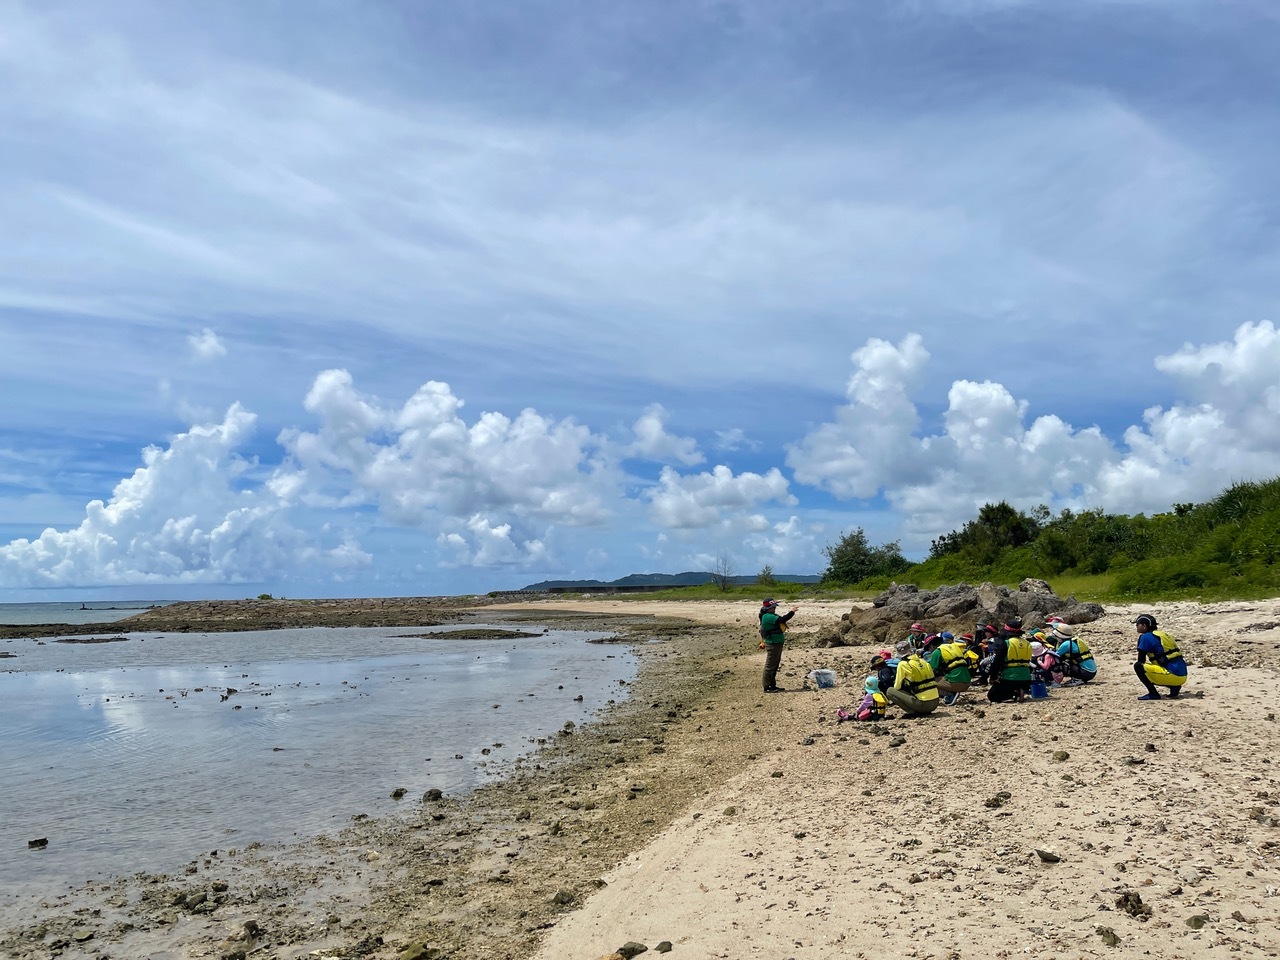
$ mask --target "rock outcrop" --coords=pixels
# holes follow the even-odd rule
[[[1106,613],[1100,604],[1058,597],[1047,582],[1029,577],[1015,590],[987,582],[975,587],[969,584],[945,585],[931,591],[922,591],[913,584],[897,584],[874,599],[869,609],[855,608],[843,616],[840,623],[819,637],[818,646],[839,646],[883,643],[905,637],[913,623],[920,623],[929,633],[949,630],[957,634],[972,631],[976,623],[983,620],[1007,621],[1010,617],[1019,616],[1028,628],[1041,625],[1049,615],[1057,615],[1070,624],[1091,622]]]

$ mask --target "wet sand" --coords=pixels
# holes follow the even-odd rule
[[[812,649],[820,628],[850,609],[850,603],[801,604],[782,667],[787,694],[761,695],[754,604],[559,599],[454,609],[447,617],[613,629],[635,648],[643,666],[628,698],[593,726],[564,733],[509,780],[463,799],[426,797],[395,818],[354,820],[342,834],[295,845],[209,853],[177,875],[140,875],[78,890],[36,908],[0,933],[0,953],[7,957],[528,957],[595,960],[631,940],[655,949],[666,940],[676,957],[1093,956],[1114,951],[1156,957],[1274,956],[1280,942],[1273,914],[1280,888],[1280,777],[1274,695],[1280,640],[1280,602],[1150,605],[1187,650],[1193,668],[1187,696],[1175,703],[1137,703],[1140,688],[1130,672],[1133,610],[1114,609],[1085,632],[1101,663],[1099,683],[1024,705],[987,705],[979,694],[923,720],[838,725],[834,710],[857,699],[869,648]],[[837,689],[800,691],[805,673],[819,666],[838,670]]]

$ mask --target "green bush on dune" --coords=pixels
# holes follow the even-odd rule
[[[1061,596],[1070,593],[1099,600],[1134,601],[1149,599],[1212,599],[1272,596],[1280,589],[1280,479],[1236,483],[1205,504],[1176,504],[1168,514],[1125,516],[1094,510],[1053,514],[1043,505],[1026,514],[1004,502],[983,505],[975,519],[933,541],[928,559],[890,571],[878,568],[859,581],[839,574],[859,567],[834,563],[849,537],[826,549],[830,563],[823,582],[849,584],[863,591],[883,590],[894,580],[930,588],[949,583],[990,581],[1014,585],[1027,576],[1049,580]],[[863,538],[854,544],[860,559],[897,552],[897,543],[871,548]]]

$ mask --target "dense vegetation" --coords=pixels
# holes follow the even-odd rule
[[[1148,517],[1108,514],[1101,510],[1051,512],[1044,505],[1026,514],[1004,502],[983,505],[975,519],[933,541],[928,559],[915,565],[903,561],[896,542],[872,548],[860,529],[825,548],[829,563],[823,579],[826,585],[842,584],[869,590],[883,588],[892,579],[930,587],[945,583],[992,581],[1013,584],[1028,576],[1047,579],[1060,594],[1071,591],[1102,599],[1121,600],[1275,596],[1280,590],[1280,483],[1280,476],[1267,481],[1237,483],[1206,504],[1177,504],[1171,512]]]

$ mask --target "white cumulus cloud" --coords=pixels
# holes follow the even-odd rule
[[[696,442],[693,438],[674,435],[667,432],[665,425],[668,413],[661,404],[651,404],[633,426],[635,440],[627,450],[629,455],[659,462],[676,462],[688,466],[696,465],[705,461],[705,457],[697,448]]]
[[[35,540],[19,539],[0,547],[0,584],[6,587],[51,587],[81,585],[133,585],[163,583],[230,583],[260,580],[279,571],[326,564],[325,557],[287,522],[283,503],[270,492],[241,480],[252,465],[234,452],[251,434],[256,417],[236,404],[230,408],[222,422],[195,427],[174,437],[166,449],[153,446],[143,452],[144,465],[116,485],[108,501],[91,500],[79,525],[66,531],[47,529]]]
[[[710,527],[728,520],[750,529],[758,529],[768,525],[762,516],[749,512],[770,501],[792,506],[798,501],[789,493],[787,481],[778,468],[772,468],[764,474],[749,472],[734,474],[727,466],[717,465],[711,471],[683,476],[669,466],[663,469],[657,486],[647,493],[651,503],[651,518],[661,527],[675,529],[692,529]]]
[[[882,496],[901,512],[907,534],[920,542],[969,520],[981,504],[1005,499],[1025,509],[1043,502],[1054,508],[1100,508],[1127,513],[1167,510],[1174,501],[1209,499],[1234,480],[1269,477],[1280,472],[1280,389],[1275,371],[1280,369],[1280,332],[1267,322],[1241,325],[1232,342],[1192,346],[1154,360],[1155,370],[1174,377],[1183,391],[1198,402],[1147,409],[1142,424],[1129,427],[1118,445],[1093,426],[1078,428],[1051,414],[1026,422],[1028,406],[1000,383],[957,380],[950,385],[941,434],[919,436],[917,408],[910,396],[926,390],[915,378],[927,356],[920,338],[912,333],[895,347],[877,339],[853,354],[854,370],[847,393],[849,402],[836,410],[834,421],[815,428],[791,448],[787,458],[798,480],[846,498]]]

